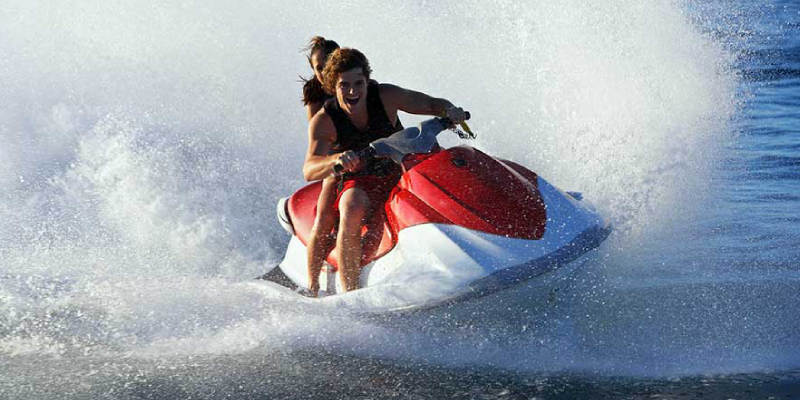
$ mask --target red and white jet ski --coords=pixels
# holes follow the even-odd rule
[[[445,118],[433,118],[372,143],[360,156],[389,157],[403,167],[404,174],[380,213],[376,212],[366,226],[373,231],[365,236],[359,290],[343,293],[337,270],[336,250],[331,252],[320,276],[321,300],[348,303],[366,307],[372,311],[383,311],[428,308],[464,301],[493,293],[532,279],[540,279],[557,274],[576,259],[599,246],[611,232],[610,224],[591,207],[584,203],[579,193],[566,193],[551,185],[533,172],[513,162],[495,158],[467,145],[442,150],[437,141],[437,135],[452,124]],[[280,223],[292,236],[283,261],[260,278],[275,282],[299,292],[308,286],[306,243],[314,220],[321,183],[316,182],[279,201],[277,210]]]

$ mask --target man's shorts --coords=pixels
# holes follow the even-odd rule
[[[349,177],[343,182],[334,204],[334,210],[339,211],[339,202],[343,194],[349,189],[358,188],[364,191],[368,197],[370,204],[369,208],[371,213],[376,210],[381,210],[399,181],[401,175],[388,175],[384,176],[366,175],[361,176]]]

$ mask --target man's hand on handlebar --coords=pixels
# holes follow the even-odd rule
[[[446,110],[446,117],[454,124],[458,124],[466,120],[466,114],[464,110],[460,107],[451,107]]]
[[[358,170],[361,166],[361,160],[356,152],[347,150],[339,155],[338,163],[343,167],[343,172],[354,172]]]

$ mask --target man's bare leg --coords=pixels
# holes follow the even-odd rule
[[[337,239],[339,270],[340,279],[345,291],[358,289],[359,282],[362,252],[361,233],[361,227],[368,213],[369,199],[363,189],[353,188],[346,191],[341,197],[339,202],[340,216],[339,230]]]
[[[336,196],[336,190],[337,180],[332,178],[328,178],[322,181],[322,186],[317,205],[317,212],[307,245],[307,256],[309,280],[309,290],[315,298],[319,290],[319,278],[321,269],[324,261],[335,243],[331,235],[336,220],[333,214],[333,206]]]

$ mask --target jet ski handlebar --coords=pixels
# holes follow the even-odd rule
[[[443,128],[447,128],[453,125],[454,125],[451,120],[447,117],[438,117],[440,118],[436,118],[442,123]],[[465,112],[465,120],[469,120],[471,116],[470,112],[466,111]]]
[[[355,153],[360,160],[363,163],[368,163],[376,158],[377,152],[372,146],[367,146],[367,147]],[[344,168],[342,164],[334,164],[333,172],[336,177],[342,176]]]
[[[371,146],[367,146],[367,147],[355,153],[359,158],[363,164],[367,164],[377,157],[377,150]],[[337,166],[342,167],[339,163]]]
[[[436,143],[435,135],[445,129],[451,128],[455,130],[463,138],[474,138],[474,135],[470,132],[466,124],[462,123],[462,127],[466,129],[470,135],[464,136],[464,133],[453,128],[453,122],[447,117],[436,117],[423,123],[422,126],[433,121],[439,122],[441,129],[437,129],[428,136],[426,141],[418,128],[410,128],[397,132],[388,138],[378,139],[365,148],[355,153],[363,163],[367,163],[378,156],[379,151],[376,148],[379,142],[383,144],[380,154],[385,157],[388,156],[394,159],[398,163],[402,163],[402,157],[408,154],[415,153],[426,153],[431,151],[432,145]],[[412,146],[408,147],[396,143],[392,146],[395,150],[386,154],[386,140],[390,141],[394,140],[406,143],[425,143],[427,143],[417,150]],[[333,168],[333,172],[334,176],[341,176],[344,170],[343,165],[336,163]],[[465,120],[469,120],[471,116],[470,112],[465,112]]]

